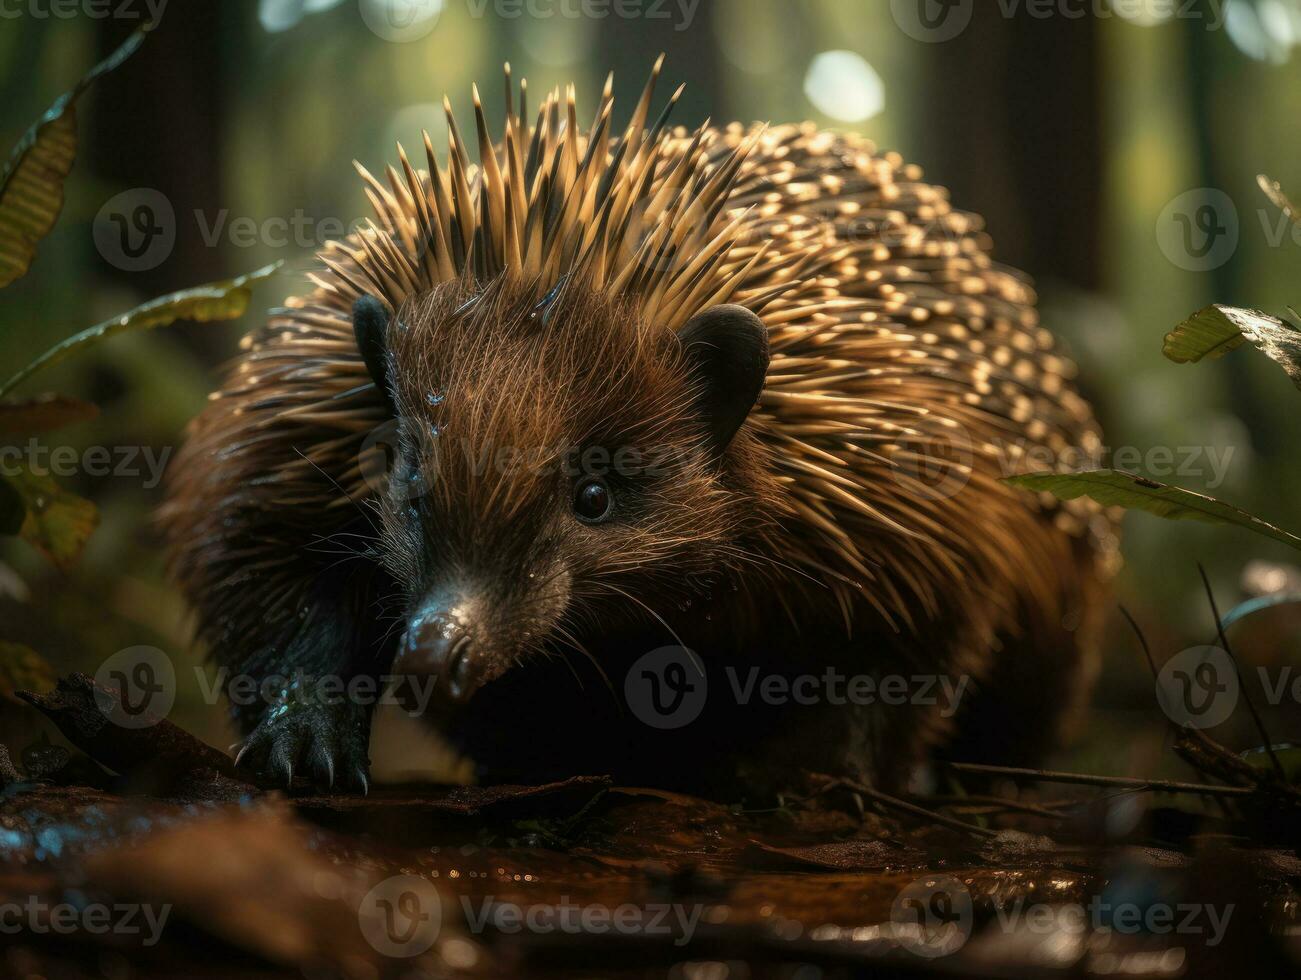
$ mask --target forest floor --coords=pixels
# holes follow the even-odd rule
[[[52,694],[29,697],[85,756],[52,746],[23,753],[22,772],[0,752],[0,976],[59,978],[178,977],[681,977],[693,980],[770,976],[811,979],[844,976],[1075,977],[1102,974],[1151,977],[1296,976],[1301,968],[1301,863],[1297,855],[1298,810],[1293,787],[1205,759],[1216,781],[1191,794],[1204,808],[1175,805],[1191,793],[1176,786],[1112,784],[1089,777],[1071,786],[1058,773],[997,780],[989,794],[900,799],[848,781],[809,776],[807,790],[762,813],[585,776],[540,787],[389,786],[362,797],[285,793],[247,784],[225,756],[166,721],[133,730],[105,723],[90,679],[72,674]]]

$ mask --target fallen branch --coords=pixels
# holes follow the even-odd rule
[[[1255,792],[1255,788],[1239,786],[1222,786],[1166,780],[1096,775],[971,763],[959,763],[952,762],[944,764],[953,771],[987,775],[1000,775],[1015,779],[1127,789],[1177,793],[1188,793],[1211,796],[1250,796]]]
[[[191,793],[204,786],[212,798],[222,798],[254,789],[236,775],[232,759],[164,718],[150,718],[138,728],[113,723],[104,706],[113,704],[118,695],[96,685],[86,674],[74,673],[59,680],[54,691],[46,695],[19,690],[16,695],[45,714],[67,739],[94,761],[155,794]]]
[[[953,809],[960,809],[972,812],[991,813],[1006,811],[1017,812],[1057,820],[1065,819],[1066,815],[1052,807],[1078,806],[1080,801],[1061,801],[1056,803],[1039,805],[987,795],[933,795],[912,798],[914,802]]]
[[[838,788],[844,788],[869,798],[883,806],[903,812],[935,824],[983,838],[994,838],[998,836],[998,832],[949,817],[934,811],[880,791],[863,783],[843,778],[832,778],[822,789],[823,793]]]

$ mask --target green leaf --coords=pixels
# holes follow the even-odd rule
[[[1143,511],[1172,520],[1193,520],[1211,524],[1239,526],[1301,550],[1301,538],[1274,526],[1222,501],[1180,488],[1164,485],[1141,476],[1120,471],[1102,469],[1068,474],[1031,474],[1006,478],[1005,482],[1025,489],[1050,493],[1066,501],[1086,496],[1105,506],[1117,506]]]
[[[69,570],[80,557],[88,540],[98,524],[99,514],[94,504],[64,490],[47,474],[38,474],[24,468],[7,477],[9,483],[21,496],[26,512],[20,531],[21,537],[51,560],[61,570]]]
[[[1163,353],[1169,359],[1177,363],[1194,363],[1206,358],[1217,359],[1224,356],[1242,344],[1244,340],[1241,326],[1230,313],[1252,314],[1252,311],[1213,305],[1199,311],[1183,321],[1164,338]]]
[[[78,422],[94,420],[99,414],[98,406],[73,398],[52,394],[45,394],[34,398],[0,401],[0,436],[24,436],[53,431]]]
[[[83,92],[99,78],[117,68],[138,49],[151,25],[138,30],[111,55],[82,78],[71,91],[64,93],[28,131],[13,150],[0,175],[0,289],[26,274],[35,255],[37,245],[53,228],[64,203],[63,185],[73,166],[77,149],[76,103]]]
[[[53,688],[57,682],[57,674],[49,662],[29,648],[18,643],[0,642],[0,698],[19,704],[25,704],[14,695],[16,690],[32,690],[43,692]]]
[[[167,295],[148,302],[129,312],[90,328],[62,342],[39,357],[0,387],[0,398],[39,371],[61,362],[71,355],[117,334],[154,329],[184,319],[202,322],[229,320],[242,316],[247,309],[253,285],[272,276],[283,262],[278,262],[235,279],[211,283]]]
[[[1301,331],[1276,317],[1254,310],[1212,304],[1181,323],[1174,331],[1166,335],[1163,350],[1166,357],[1178,363],[1196,362],[1205,358],[1215,359],[1224,356],[1248,339],[1260,350],[1283,367],[1297,387],[1301,389]]]
[[[1294,783],[1301,779],[1301,747],[1285,743],[1271,746],[1273,758],[1277,758],[1283,769],[1287,780]],[[1270,752],[1262,746],[1241,753],[1241,758],[1254,768],[1273,770],[1273,760]]]

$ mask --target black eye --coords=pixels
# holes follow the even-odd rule
[[[608,518],[613,511],[614,497],[609,487],[602,479],[588,478],[577,484],[573,505],[574,512],[581,520],[591,523],[598,523]]]

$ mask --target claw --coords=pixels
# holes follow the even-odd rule
[[[326,706],[316,706],[291,715],[264,718],[247,738],[235,757],[235,763],[256,770],[260,776],[292,790],[296,773],[311,783],[315,789],[331,792],[342,790],[369,792],[365,733],[351,715],[340,715]]]
[[[283,781],[288,788],[293,780],[293,760],[284,742],[280,741],[275,746],[268,764],[268,769]]]

